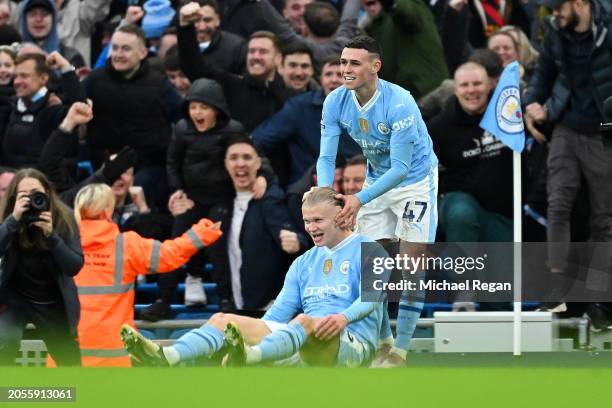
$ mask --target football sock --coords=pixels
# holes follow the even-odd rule
[[[404,290],[400,299],[397,320],[397,326],[396,330],[397,334],[394,345],[394,349],[408,350],[416,327],[417,322],[421,314],[424,304],[424,291],[417,290],[413,291]],[[424,273],[418,273],[413,277],[408,279],[416,280],[418,287],[418,282],[426,277]]]
[[[215,327],[210,325],[204,325],[199,328],[188,332],[177,340],[173,347],[178,352],[181,361],[195,358],[202,355],[210,356],[221,348],[224,343],[224,335],[222,331]],[[165,349],[163,354],[166,354]]]
[[[256,353],[261,353],[261,361],[272,361],[287,358],[298,352],[305,343],[307,338],[306,332],[303,326],[298,323],[291,323],[283,328],[275,331],[263,338],[260,344],[254,347]]]

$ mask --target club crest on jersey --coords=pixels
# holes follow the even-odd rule
[[[326,274],[328,274],[331,272],[333,264],[332,261],[332,259],[326,259],[324,262],[323,272]]]
[[[350,267],[350,261],[346,260],[348,261],[343,261],[340,266],[340,272],[345,275],[349,275],[348,274]]]
[[[380,133],[385,135],[389,133],[390,132],[390,128],[384,122],[380,122],[379,124],[378,122],[377,128]]]
[[[360,128],[364,133],[368,133],[369,129],[369,125],[367,120],[363,118],[360,118],[359,121]]]
[[[511,86],[502,90],[497,100],[496,107],[496,119],[499,128],[505,132],[511,134],[523,132],[524,128],[523,119],[521,112],[520,93],[519,88],[515,86]]]

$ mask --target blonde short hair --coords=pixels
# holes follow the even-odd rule
[[[336,206],[343,207],[343,202],[335,198],[337,193],[329,187],[316,187],[311,190],[304,195],[302,206],[311,207],[321,203],[328,203]]]
[[[115,203],[115,198],[110,187],[105,184],[89,184],[79,190],[74,201],[74,214],[78,223],[85,219],[98,219],[103,212],[110,209],[114,209]]]

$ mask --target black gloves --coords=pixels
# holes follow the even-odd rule
[[[131,167],[135,166],[137,161],[138,155],[136,151],[127,145],[121,150],[113,160],[106,161],[101,171],[107,182],[112,183],[116,180],[126,171]]]

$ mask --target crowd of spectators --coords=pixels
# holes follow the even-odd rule
[[[71,207],[80,187],[96,183],[108,184],[113,197],[111,218],[121,232],[132,231],[157,240],[178,239],[203,217],[221,223],[222,237],[192,257],[183,268],[159,275],[160,299],[142,311],[142,318],[153,320],[171,318],[178,282],[186,281],[185,305],[204,305],[207,301],[202,282],[215,281],[222,311],[261,311],[275,298],[290,261],[312,246],[301,220],[301,196],[316,183],[315,163],[319,154],[321,111],[326,96],[343,83],[339,56],[345,43],[356,34],[367,33],[378,41],[383,49],[381,77],[408,89],[419,103],[440,162],[439,239],[454,241],[512,241],[512,151],[478,126],[504,67],[517,60],[520,68],[527,137],[523,174],[523,199],[532,211],[548,219],[548,228],[525,215],[524,241],[612,240],[612,151],[598,127],[605,120],[604,101],[612,95],[612,8],[609,0],[145,0],[0,0],[0,189],[3,223],[8,223],[19,181],[33,176]],[[358,144],[345,134],[341,140],[334,190],[354,195],[363,186],[368,165]],[[11,292],[25,282],[17,274],[0,276],[0,291]],[[598,327],[612,326],[612,309],[598,303]],[[563,273],[566,267],[562,255],[551,262],[551,273]],[[36,289],[24,296],[35,303],[40,292]],[[55,290],[53,301],[60,301],[55,282],[43,281]],[[0,294],[0,329],[5,300]],[[85,119],[70,108],[89,111]],[[599,275],[591,285],[606,284]],[[27,167],[41,172],[20,174]]]

